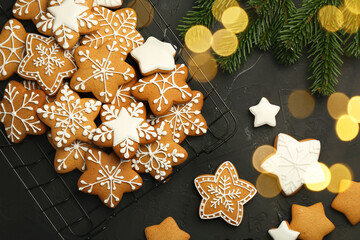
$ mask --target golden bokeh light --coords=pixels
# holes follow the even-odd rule
[[[344,19],[342,11],[340,9],[333,5],[326,5],[319,10],[318,15],[318,19],[323,28],[329,32],[335,32],[341,29],[344,23]]]
[[[327,107],[329,115],[334,119],[339,119],[342,115],[346,115],[347,113],[348,104],[349,100],[348,96],[343,93],[339,92],[336,92],[329,97],[327,103]]]
[[[258,192],[262,197],[269,198],[273,198],[280,194],[281,190],[277,178],[274,177],[264,173],[261,173],[258,177],[256,183],[256,187]]]
[[[221,21],[226,29],[232,32],[237,33],[243,32],[246,28],[248,24],[249,20],[248,16],[246,12],[243,8],[236,6],[234,7],[230,7],[226,9],[223,13],[221,20]]]
[[[273,146],[269,145],[262,145],[255,150],[252,157],[252,162],[253,166],[257,171],[262,173],[267,172],[261,168],[261,165],[264,160],[272,154],[273,154],[277,151],[276,150]]]
[[[355,15],[359,15],[360,13],[360,0],[343,0],[343,4],[347,11],[348,11]]]
[[[189,74],[196,80],[200,82],[206,82],[210,81],[215,78],[216,75],[218,71],[218,68],[216,60],[212,54],[208,51],[206,52],[197,54],[193,54],[188,58],[187,63],[188,61]]]
[[[308,189],[312,191],[321,191],[325,189],[329,186],[331,179],[331,174],[329,168],[323,163],[319,162],[320,165],[323,171],[324,175],[325,178],[323,182],[317,183],[307,183],[305,184]]]
[[[201,53],[206,51],[211,47],[212,41],[212,34],[210,30],[206,27],[202,25],[196,25],[192,27],[186,32],[185,39],[185,44],[188,49],[195,53]]]
[[[352,180],[352,173],[350,169],[345,165],[340,163],[338,163],[333,165],[329,168],[331,175],[331,180],[329,186],[327,187],[330,192],[335,193],[343,192],[347,190],[350,186],[351,182],[347,181],[341,181],[344,180]],[[339,183],[344,182],[341,184]]]
[[[357,122],[360,123],[360,96],[355,96],[350,99],[347,107],[347,111],[350,116]]]
[[[313,97],[308,91],[302,90],[294,90],[290,95],[288,99],[288,107],[291,114],[294,118],[300,119],[304,119],[310,116],[314,110],[315,106],[315,101]]]
[[[351,34],[355,33],[359,30],[360,24],[360,15],[356,14],[354,14],[354,12],[343,6],[341,10],[342,10],[344,19],[343,30],[344,31],[349,34]]]
[[[212,6],[212,13],[215,19],[221,22],[222,16],[225,10],[231,7],[237,6],[238,7],[239,5],[237,1],[235,0],[215,0]]]
[[[237,50],[238,46],[238,39],[236,35],[232,32],[228,30],[224,29],[221,29],[214,33],[213,38],[212,44],[211,46],[215,53],[219,55],[220,56],[229,56],[231,55]]]
[[[147,26],[152,22],[154,15],[154,9],[151,3],[147,0],[134,0],[130,2],[129,2],[127,6],[128,7],[134,9],[136,13],[137,19],[137,27],[139,28],[143,28]]]
[[[339,139],[343,141],[350,141],[354,139],[358,134],[359,130],[359,125],[355,120],[355,119],[348,115],[343,115],[337,120],[336,125],[336,132]]]

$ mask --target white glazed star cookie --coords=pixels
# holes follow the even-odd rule
[[[280,107],[272,104],[264,97],[263,97],[258,104],[249,108],[250,112],[255,116],[254,125],[254,127],[259,127],[267,124],[268,125],[272,127],[276,127],[276,120],[275,116],[276,116],[280,109]]]
[[[269,229],[268,231],[269,235],[274,239],[272,240],[296,240],[300,233],[300,232],[295,231],[290,229],[287,221],[282,221],[278,228]]]

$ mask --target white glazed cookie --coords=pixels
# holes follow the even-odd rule
[[[300,232],[292,230],[289,227],[289,225],[287,221],[282,221],[278,228],[270,229],[268,231],[269,235],[274,239],[272,240],[296,240],[300,233]]]
[[[94,0],[94,6],[100,6],[107,7],[113,9],[120,8],[122,6],[123,2],[123,0]]]
[[[275,116],[276,116],[280,109],[280,107],[272,104],[264,97],[263,97],[258,104],[249,108],[250,112],[255,116],[254,125],[254,127],[259,127],[267,124],[268,125],[272,127],[276,127],[276,120]]]

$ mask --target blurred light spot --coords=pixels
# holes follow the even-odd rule
[[[360,15],[356,14],[354,14],[354,12],[345,7],[342,7],[342,10],[344,19],[343,30],[349,34],[351,34],[355,33],[359,30],[360,24]]]
[[[202,25],[195,25],[188,30],[185,36],[185,43],[187,48],[193,52],[198,53],[204,52],[208,50],[210,48],[212,41],[212,34],[210,30],[206,27]]]
[[[331,174],[329,169],[325,164],[320,162],[321,163],[319,163],[321,167],[324,174],[325,180],[323,182],[315,183],[306,183],[306,186],[309,190],[314,191],[321,191],[327,188],[330,183],[331,179]]]
[[[252,157],[252,162],[253,166],[257,171],[262,173],[267,172],[261,168],[261,165],[264,160],[270,155],[276,152],[276,150],[273,146],[269,145],[262,145],[255,150]]]
[[[331,5],[326,5],[320,9],[318,15],[318,19],[320,23],[324,29],[330,32],[335,32],[341,29],[344,23],[344,19],[343,14],[341,10],[335,6]]]
[[[347,114],[347,111],[349,99],[344,93],[343,93],[338,92],[333,94],[328,98],[327,105],[328,112],[331,117],[335,119],[338,119],[343,115]]]
[[[290,95],[288,101],[288,106],[289,110],[293,117],[298,119],[302,119],[306,118],[311,115],[314,110],[315,106],[315,101],[313,97],[308,91],[302,90],[294,90]]]
[[[347,10],[353,14],[355,15],[359,15],[360,13],[360,0],[343,0],[343,4],[346,9]]]
[[[212,6],[212,13],[213,15],[216,20],[221,21],[222,16],[225,10],[229,8],[230,7],[239,6],[238,2],[235,0],[215,0]]]
[[[237,50],[238,46],[238,39],[236,35],[232,32],[228,30],[224,29],[221,29],[214,33],[213,37],[212,48],[215,52],[217,54],[221,56],[229,56],[231,55]]]
[[[188,60],[188,66],[190,75],[196,80],[200,82],[206,82],[210,81],[215,78],[216,74],[217,74],[218,68],[216,61],[216,60],[213,56],[208,50],[207,52],[196,54],[192,54],[192,55]]]
[[[245,10],[240,7],[236,6],[235,7],[231,7],[227,9],[224,11],[222,16],[221,21],[226,29],[232,32],[237,33],[243,32],[246,28],[248,24],[249,20],[248,16]]]
[[[339,139],[343,141],[350,141],[354,139],[358,134],[359,130],[359,126],[358,124],[351,116],[347,115],[343,115],[337,120],[336,125],[336,132]]]
[[[349,101],[347,109],[348,114],[357,122],[360,123],[360,96],[354,96],[356,97],[352,97]]]
[[[256,182],[256,186],[258,193],[262,196],[266,198],[273,198],[277,196],[281,191],[277,178],[274,177],[267,174],[261,173],[258,177]]]
[[[344,183],[342,184],[339,183],[343,180],[352,180],[352,175],[351,170],[345,165],[340,163],[336,163],[338,164],[335,164],[330,167],[331,179],[329,186],[328,185],[328,190],[333,193],[337,193],[346,191],[350,186],[351,182],[344,181]]]
[[[137,17],[137,27],[139,28],[143,28],[147,26],[152,22],[154,15],[154,9],[151,4],[148,0],[133,0],[126,6],[135,10]]]

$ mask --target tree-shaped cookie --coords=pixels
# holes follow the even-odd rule
[[[150,107],[154,115],[159,116],[166,114],[173,105],[174,104],[183,104],[189,102],[192,98],[192,91],[186,82],[188,74],[187,67],[183,64],[178,64],[172,72],[164,74],[160,73],[156,73],[139,80],[132,88],[132,95],[139,99],[148,101]]]
[[[98,18],[100,27],[97,31],[91,34],[85,35],[82,40],[82,44],[88,46],[97,48],[99,47],[109,40],[117,40],[120,44],[121,52],[124,56],[125,59],[127,55],[133,49],[144,43],[144,39],[136,29],[137,18],[136,14],[134,10],[130,8],[125,8],[118,10],[114,12],[106,8],[102,7],[94,7],[94,15]]]
[[[36,114],[36,110],[40,107],[44,105],[45,101],[45,95],[43,91],[39,90],[26,90],[21,83],[14,81],[10,81],[7,86],[2,100],[0,102],[0,117],[1,121],[4,125],[6,133],[11,142],[16,143],[21,142],[28,134],[33,135],[39,135],[43,134],[46,130],[46,126],[40,121]]]
[[[203,106],[203,96],[201,92],[197,91],[192,92],[193,97],[189,103],[178,105],[173,105],[169,111],[169,112],[162,116],[158,116],[158,117],[151,115],[148,121],[157,128],[158,128],[162,121],[165,121],[169,123],[172,131],[173,139],[175,143],[180,143],[185,140],[186,136],[197,136],[205,134],[207,131],[207,124],[204,118],[201,113],[201,110]]]
[[[108,103],[112,101],[116,94],[116,92],[119,86],[130,81],[135,78],[135,70],[128,64],[122,58],[119,44],[115,41],[109,41],[99,48],[96,49],[85,46],[78,47],[75,52],[75,58],[78,68],[78,69],[71,79],[70,86],[75,90],[79,92],[92,92],[98,100],[104,103]]]
[[[22,60],[23,54],[25,47],[25,42],[27,35],[26,31],[20,22],[15,19],[10,19],[4,26],[0,34],[0,80],[4,80],[9,78],[16,72],[21,60]]]
[[[96,127],[94,120],[97,116],[100,110],[101,102],[91,98],[85,98],[81,99],[78,94],[71,90],[66,83],[60,90],[54,102],[45,105],[37,110],[37,114],[42,121],[51,128],[52,139],[58,148],[65,147],[71,145],[75,140],[79,140],[89,142],[92,136],[92,133]]]
[[[17,71],[19,75],[29,80],[36,80],[44,92],[51,96],[56,94],[63,83],[63,79],[71,77],[77,68],[69,51],[65,51],[56,41],[54,37],[44,37],[40,35],[31,33],[27,35],[26,44],[26,54],[21,62]]]
[[[129,107],[120,107],[113,105],[106,104],[102,106],[100,117],[101,115],[102,124],[94,131],[93,141],[96,145],[104,147],[112,147],[118,156],[123,159],[130,159],[135,156],[135,154],[140,144],[148,144],[153,142],[157,139],[157,134],[154,128],[146,122],[146,109],[143,103],[139,102],[137,103],[131,103]]]
[[[109,155],[101,151],[97,151],[89,150],[86,155],[86,169],[79,179],[78,184],[79,190],[89,194],[98,195],[102,202],[107,206],[114,209],[119,203],[122,197],[125,192],[132,192],[137,190],[141,187],[143,182],[140,176],[135,171],[131,169],[131,162],[128,160],[121,160],[113,153]]]
[[[168,123],[162,121],[158,130],[157,128],[158,138],[155,142],[149,144],[141,145],[132,161],[132,165],[133,169],[140,173],[148,173],[152,175],[156,180],[160,181],[164,179],[172,173],[172,167],[180,164],[186,161],[188,156],[187,151],[178,144],[174,143],[172,139],[171,129]]]

